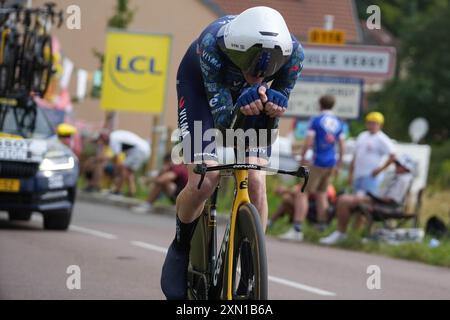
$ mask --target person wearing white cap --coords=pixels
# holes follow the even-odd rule
[[[320,243],[326,245],[331,245],[347,238],[346,231],[351,215],[352,210],[363,203],[371,212],[375,206],[380,205],[394,209],[403,205],[407,194],[411,186],[414,177],[415,167],[415,162],[408,155],[403,155],[394,161],[396,167],[395,174],[382,190],[376,195],[369,193],[365,195],[355,194],[345,194],[340,196],[337,201],[336,217],[338,221],[337,226],[337,230],[328,236],[320,239]]]

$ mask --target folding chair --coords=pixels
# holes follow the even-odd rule
[[[370,206],[363,204],[359,205],[354,211],[363,215],[367,220],[367,233],[372,235],[372,228],[375,222],[381,222],[384,228],[392,230],[399,228],[409,221],[412,221],[414,228],[417,228],[419,224],[419,217],[421,209],[424,189],[421,189],[417,194],[416,201],[412,212],[408,212],[406,204],[397,208],[381,205]]]

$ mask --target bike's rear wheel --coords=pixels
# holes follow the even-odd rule
[[[232,294],[233,300],[268,300],[268,280],[267,261],[265,243],[265,236],[257,209],[251,204],[244,204],[239,208],[237,216],[234,239],[232,280]],[[225,287],[225,295],[226,295],[227,284]]]

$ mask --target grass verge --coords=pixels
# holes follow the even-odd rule
[[[438,266],[450,267],[450,239],[442,240],[438,247],[432,248],[429,245],[431,238],[427,236],[421,243],[408,243],[396,245],[391,245],[386,243],[373,241],[363,242],[364,236],[362,232],[351,231],[348,238],[334,247],[350,250],[358,251],[425,263]],[[423,227],[430,216],[436,215],[444,220],[447,224],[450,223],[449,214],[450,206],[449,208],[450,191],[435,191],[426,193],[420,219]],[[269,209],[269,215],[274,212],[281,202],[281,199],[276,195],[274,191],[277,186],[285,183],[278,177],[269,176],[267,182],[267,190]],[[312,224],[306,224],[304,229],[305,237],[305,241],[309,243],[318,244],[320,238],[326,236],[336,229],[336,221],[334,220],[332,224],[321,234]],[[218,206],[219,212],[228,212],[233,198],[232,187],[232,180],[229,181],[230,185],[226,185],[226,191],[220,194]],[[288,217],[285,216],[279,220],[268,230],[268,234],[274,236],[279,235],[288,230],[289,226]]]

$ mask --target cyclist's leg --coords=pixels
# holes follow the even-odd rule
[[[201,177],[193,172],[196,163],[206,163],[210,165],[216,165],[218,158],[216,152],[214,137],[209,142],[203,139],[206,131],[214,128],[214,124],[204,86],[198,56],[196,50],[196,43],[194,42],[189,49],[182,62],[179,69],[177,79],[177,88],[179,107],[178,111],[184,161],[188,166],[188,183],[178,197],[177,202],[177,214],[182,223],[191,223],[200,215],[205,202],[212,194],[218,182],[219,172],[212,172],[207,174],[200,190],[197,188]]]
[[[190,241],[198,218],[202,211],[207,200],[213,193],[219,181],[219,172],[211,172],[207,173],[200,189],[197,188],[200,181],[200,176],[194,173],[195,164],[190,162],[198,163],[202,162],[208,165],[216,165],[217,163],[212,153],[205,154],[203,151],[208,146],[208,142],[204,142],[201,137],[195,137],[193,128],[188,135],[183,140],[183,149],[185,161],[188,167],[188,181],[185,187],[180,193],[177,198],[176,204],[177,220],[177,236],[178,244],[185,249],[189,250]],[[189,128],[191,129],[194,121],[202,121],[204,131],[214,127],[212,118],[206,117],[204,115],[210,115],[208,105],[200,109],[201,105],[197,104],[199,108],[195,110],[189,110],[194,109],[186,106],[187,112],[187,118],[190,123]],[[194,146],[194,139],[201,139],[201,149],[198,153],[192,147],[190,155],[188,145]],[[189,104],[186,97],[185,102]]]
[[[268,213],[267,194],[266,187],[266,173],[263,171],[249,170],[249,193],[250,199],[252,203],[257,209],[260,215],[262,224],[263,230],[266,230],[267,225]],[[268,165],[268,160],[263,158],[255,157],[250,156],[247,161],[252,164],[256,164],[264,166]]]
[[[198,189],[198,184],[200,180],[200,176],[194,173],[195,164],[188,164],[188,183],[178,196],[176,204],[176,208],[177,214],[181,222],[186,223],[191,223],[199,217],[208,198],[213,194],[218,182],[218,172],[209,172],[206,176],[201,188],[202,189]],[[217,162],[206,159],[205,163],[211,166],[217,165]]]
[[[184,161],[188,166],[189,177],[187,185],[179,195],[176,202],[177,213],[176,222],[176,236],[169,249],[163,267],[161,279],[161,288],[168,299],[185,299],[187,290],[187,271],[191,239],[197,222],[206,201],[213,192],[218,182],[219,173],[208,173],[200,190],[198,189],[198,185],[200,177],[193,172],[194,163],[203,162],[210,164],[217,164],[214,141],[203,141],[203,137],[206,130],[215,128],[203,85],[195,43],[193,44],[183,59],[178,72],[177,89],[179,105],[178,110]]]
[[[251,202],[257,209],[260,215],[262,226],[264,231],[266,230],[268,219],[268,210],[266,184],[266,172],[263,171],[249,170],[249,194]],[[267,144],[267,138],[263,138],[261,142],[261,132],[267,135],[267,132],[263,131],[258,132],[258,144],[254,146],[250,144],[247,149],[245,154],[247,163],[265,166],[269,163],[272,151],[272,146]],[[245,128],[246,130],[250,129],[248,122]]]

